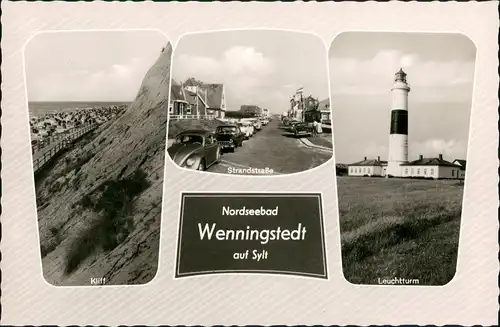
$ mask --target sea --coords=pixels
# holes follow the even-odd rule
[[[126,105],[130,104],[132,102],[28,102],[30,117],[41,117],[48,113],[56,113],[72,111],[82,109],[89,109],[95,107],[103,106]]]

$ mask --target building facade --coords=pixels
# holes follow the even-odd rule
[[[331,116],[330,103],[330,99],[328,98],[319,102],[318,109],[321,113],[321,123],[326,124],[331,124]]]
[[[379,156],[377,159],[369,159],[365,156],[364,160],[348,165],[348,175],[351,176],[377,177],[384,177],[386,174],[387,161],[381,161]]]
[[[225,117],[226,109],[224,85],[220,84],[206,84],[190,82],[189,84],[185,85],[182,83],[180,84],[172,80],[170,101],[169,106],[169,115],[180,119],[187,118],[201,119],[211,117],[221,119]]]
[[[436,158],[424,158],[422,154],[417,160],[400,165],[401,171],[395,176],[391,175],[391,177],[414,178],[443,179],[465,179],[465,167],[455,163],[457,161],[464,161],[456,159],[453,163],[445,160],[441,154]],[[348,166],[348,175],[353,176],[376,177],[374,176],[385,177],[390,177],[387,170],[388,162],[386,161],[381,161],[379,156],[376,160],[364,158],[364,160],[354,163]]]
[[[460,179],[465,179],[466,164],[466,160],[456,159],[452,162],[452,163],[460,167]]]
[[[444,160],[442,154],[439,154],[439,157],[435,158],[424,158],[421,154],[419,159],[403,165],[401,166],[402,170],[402,176],[405,177],[422,178],[445,179],[463,179],[460,166],[448,161]],[[465,169],[463,174],[465,177]]]

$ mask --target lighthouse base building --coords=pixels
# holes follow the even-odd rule
[[[382,161],[379,156],[377,159],[368,159],[366,156],[365,159],[352,164],[348,165],[348,176],[369,177],[388,177],[438,179],[465,179],[465,160],[456,159],[452,162],[443,159],[441,154],[435,158],[424,158],[422,154],[418,159],[399,166],[400,170],[397,175],[392,175],[388,173],[387,168],[388,164],[387,161]]]

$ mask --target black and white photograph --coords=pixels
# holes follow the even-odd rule
[[[84,31],[46,32],[34,35],[25,46],[24,55],[32,155],[42,269],[45,280],[53,286],[85,286],[146,284],[154,278],[158,267],[160,231],[170,76],[172,48],[166,36],[156,31],[138,30],[119,30],[115,31]]]
[[[343,272],[346,280],[355,284],[397,285],[445,285],[453,279],[456,270],[466,170],[468,142],[476,55],[475,45],[464,34],[420,33],[345,32],[334,38],[329,51],[329,64],[331,87],[332,119],[334,123],[335,155]]]
[[[223,174],[246,175],[276,175],[303,172],[319,166],[332,158],[333,154],[328,83],[328,68],[327,51],[323,41],[313,34],[276,30],[230,30],[187,34],[180,38],[173,55],[171,91],[169,108],[168,149],[169,159],[182,169]]]

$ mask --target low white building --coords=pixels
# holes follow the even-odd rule
[[[413,161],[401,165],[401,177],[406,178],[421,178],[444,179],[465,179],[465,169],[466,161],[457,159],[452,162],[444,160],[441,154],[436,158],[424,158],[421,154],[418,160]],[[382,161],[379,156],[377,159],[369,159],[365,156],[364,160],[348,165],[348,176],[382,177],[386,177],[387,161]]]
[[[385,176],[387,161],[381,161],[379,156],[377,159],[369,159],[365,156],[364,160],[348,165],[348,176],[366,176],[370,177],[375,176]]]
[[[461,179],[462,174],[461,172],[461,166],[448,161],[444,160],[441,153],[438,158],[424,158],[421,154],[419,159],[408,163],[401,165],[402,173],[402,177],[424,178],[441,179]],[[465,176],[465,173],[462,175]]]
[[[452,162],[452,163],[456,165],[460,166],[460,179],[465,179],[466,164],[466,160],[456,159]]]

